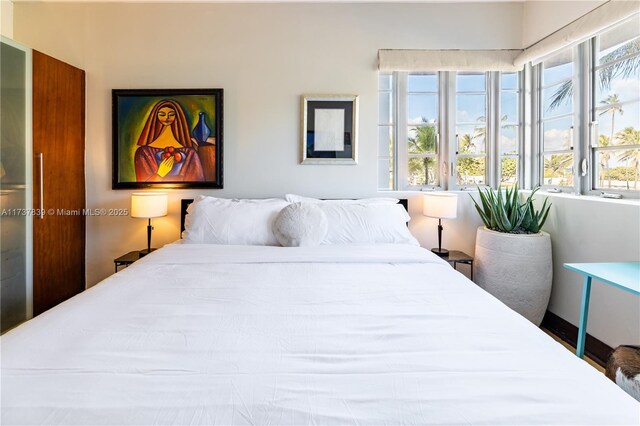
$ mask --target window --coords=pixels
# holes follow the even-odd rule
[[[440,179],[438,171],[439,135],[439,76],[435,73],[426,73],[424,74],[408,74],[407,79],[407,137],[408,185],[412,187],[419,186],[438,186]]]
[[[591,71],[592,85],[592,97],[591,124],[592,128],[591,153],[593,183],[592,187],[597,190],[621,190],[640,191],[639,183],[640,159],[640,31],[635,20],[631,20],[593,39],[591,46],[593,50]]]
[[[379,167],[381,189],[418,189],[439,187],[443,189],[472,189],[477,185],[512,186],[526,175],[529,188],[538,184],[549,190],[601,195],[606,192],[640,199],[640,30],[635,16],[582,43],[559,50],[524,72],[459,72],[413,73],[399,72],[380,74]]]
[[[500,99],[498,152],[499,150],[499,184],[505,187],[512,187],[517,181],[521,174],[520,153],[522,124],[521,117],[521,82],[520,73],[501,73],[500,78]]]
[[[487,73],[456,73],[456,122],[455,133],[456,137],[455,166],[455,183],[462,186],[471,185],[483,185],[487,183],[486,168],[487,138]]]
[[[573,186],[574,142],[574,91],[575,69],[573,48],[569,48],[562,51],[543,62],[540,67],[538,96],[540,100],[539,119],[539,134],[541,135],[540,164],[542,174],[541,185],[567,187]]]
[[[379,79],[379,107],[378,130],[378,173],[379,181],[378,185],[379,189],[389,190],[394,189],[394,168],[395,124],[394,93],[394,76],[390,74],[380,74]]]
[[[540,184],[584,194],[616,193],[632,197],[640,196],[640,29],[637,25],[637,20],[631,19],[575,47],[563,49],[536,66],[538,104],[538,167],[541,171]]]
[[[498,180],[511,185],[518,180],[521,172],[520,160],[521,100],[520,73],[476,73],[462,72],[416,73],[396,72],[379,75],[379,189],[383,189],[460,188],[490,184],[489,176],[500,176]],[[491,125],[501,113],[498,108],[504,112],[499,125]],[[490,103],[494,91],[501,100]],[[452,117],[447,117],[446,108],[450,108]],[[453,167],[444,167],[451,160]]]

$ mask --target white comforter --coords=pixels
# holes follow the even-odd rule
[[[2,336],[1,424],[80,424],[297,425],[352,424],[640,424],[640,405],[601,374],[424,249],[406,246],[326,246],[311,248],[250,247],[173,244],[154,253],[76,297]]]

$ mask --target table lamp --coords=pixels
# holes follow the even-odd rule
[[[148,192],[146,193],[132,193],[131,198],[131,208],[130,213],[132,218],[144,218],[148,219],[147,234],[148,240],[147,249],[139,252],[141,257],[156,249],[151,249],[151,237],[153,228],[151,224],[151,219],[167,215],[168,195],[167,193]]]
[[[443,228],[442,223],[442,219],[454,219],[457,215],[457,194],[442,192],[435,192],[424,195],[423,214],[429,217],[438,218],[438,248],[432,248],[431,251],[436,254],[442,257],[448,256],[450,250],[442,249],[442,234]]]

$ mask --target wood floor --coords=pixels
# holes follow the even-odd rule
[[[569,350],[573,353],[575,353],[576,348],[567,343],[554,334],[548,330],[542,327],[542,330],[563,346]],[[584,359],[588,364],[592,366],[600,372],[604,374],[604,368],[591,359],[586,356],[585,355]]]

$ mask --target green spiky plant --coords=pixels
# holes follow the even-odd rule
[[[478,188],[479,195],[481,203],[479,203],[472,197],[471,197],[479,214],[485,225],[488,229],[504,233],[525,234],[535,234],[539,233],[548,216],[551,204],[547,204],[548,199],[545,200],[540,210],[536,210],[533,205],[533,197],[539,187],[535,188],[523,204],[520,204],[517,183],[512,188],[508,188],[503,192],[500,186],[496,192],[491,187],[484,190]]]

